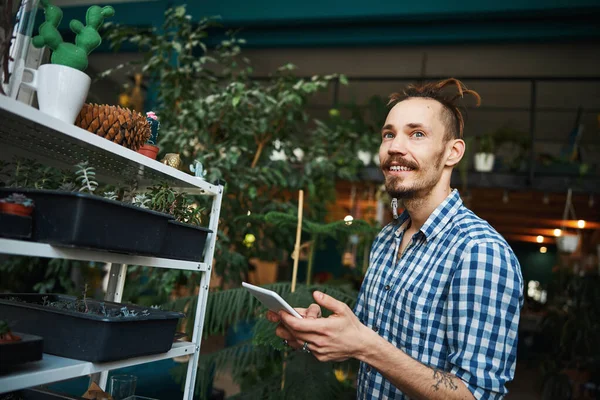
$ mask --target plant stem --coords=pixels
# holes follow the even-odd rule
[[[252,169],[256,167],[257,164],[263,149],[266,144],[267,140],[263,140],[258,143],[258,147],[253,160],[251,166]]]

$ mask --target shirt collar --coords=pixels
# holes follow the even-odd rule
[[[463,204],[459,194],[458,190],[454,189],[446,198],[432,213],[421,228],[420,231],[427,240],[429,240],[436,236],[449,222]],[[398,229],[396,229],[395,234],[398,238],[410,225],[410,217],[406,209],[399,217],[397,221],[399,225]]]

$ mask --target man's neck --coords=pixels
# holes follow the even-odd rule
[[[403,202],[404,206],[410,217],[411,223],[409,230],[412,232],[418,232],[436,208],[447,198],[451,191],[450,187],[446,185],[439,187],[435,187],[427,194],[409,199],[404,199]]]

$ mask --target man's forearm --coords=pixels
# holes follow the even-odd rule
[[[454,375],[444,371],[431,368],[414,359],[366,327],[364,336],[365,342],[364,350],[356,357],[378,371],[397,388],[410,397],[416,399],[475,399],[462,380]]]

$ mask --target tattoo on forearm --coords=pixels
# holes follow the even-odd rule
[[[432,368],[433,372],[433,379],[437,382],[431,386],[435,392],[441,389],[439,388],[445,388],[454,391],[458,389],[458,386],[455,384],[453,379],[456,378],[452,374],[436,369]]]

